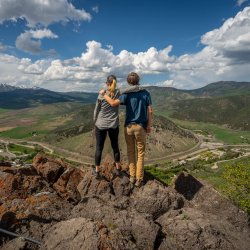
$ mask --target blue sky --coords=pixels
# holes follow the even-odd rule
[[[0,82],[14,85],[37,86],[54,90],[65,91],[75,90],[84,91],[96,91],[101,87],[107,75],[112,73],[117,75],[120,83],[124,85],[127,72],[136,71],[141,75],[142,83],[147,85],[170,86],[188,89],[197,88],[214,81],[226,80],[249,81],[250,51],[250,0],[160,0],[156,1],[146,0],[122,0],[56,0],[0,0]]]

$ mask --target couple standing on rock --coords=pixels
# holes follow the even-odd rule
[[[100,177],[100,167],[101,157],[107,133],[109,136],[114,155],[117,176],[121,174],[120,153],[118,141],[119,129],[119,105],[126,105],[126,115],[124,132],[127,146],[127,151],[130,174],[130,182],[137,187],[139,187],[143,184],[144,170],[144,158],[146,142],[146,134],[151,132],[152,120],[152,103],[150,93],[146,90],[140,87],[139,84],[140,79],[137,73],[131,72],[127,77],[127,82],[129,86],[125,89],[116,89],[116,83],[117,81],[116,76],[112,75],[108,76],[106,83],[107,89],[100,90],[95,109],[94,115],[96,142],[95,163],[95,169],[92,170],[97,179]]]

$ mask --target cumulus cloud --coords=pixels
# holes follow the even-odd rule
[[[50,30],[48,29],[43,29],[41,30],[33,30],[29,31],[32,35],[33,38],[37,39],[50,38],[55,39],[53,38],[57,38],[59,37]]]
[[[208,32],[202,36],[201,41],[204,44],[218,51],[218,53],[222,53],[225,57],[233,59],[238,62],[242,62],[246,61],[250,62],[250,7],[247,7],[242,11],[237,14],[234,18],[230,18],[224,22],[224,24],[218,29]]]
[[[171,80],[167,80],[163,82],[162,82],[161,86],[168,87],[173,87],[173,82],[175,81]]]
[[[246,7],[243,11],[239,12],[234,18],[230,18],[224,22],[222,26],[204,34],[201,38],[201,42],[205,47],[198,52],[193,54],[186,54],[176,57],[171,55],[172,49],[171,44],[160,50],[152,47],[145,51],[135,53],[125,50],[115,54],[112,46],[104,46],[100,43],[96,41],[91,41],[87,42],[85,51],[79,56],[65,60],[41,60],[33,62],[29,59],[20,59],[0,53],[0,73],[1,77],[6,83],[15,84],[24,84],[25,80],[28,85],[36,84],[38,86],[61,91],[77,90],[86,91],[96,91],[102,87],[107,75],[112,73],[117,75],[118,79],[118,83],[124,82],[128,72],[135,71],[141,74],[145,80],[149,74],[152,80],[152,75],[167,76],[162,82],[156,82],[154,85],[190,89],[200,87],[212,82],[224,80],[245,81],[249,81],[250,55],[250,41],[249,37],[250,31],[250,8]],[[56,35],[47,31],[37,31],[32,32],[26,32],[29,36],[29,40],[39,42],[39,38],[55,38]],[[33,44],[34,50],[41,48],[37,44]]]
[[[58,36],[48,29],[41,29],[39,30],[30,30],[20,34],[17,38],[15,44],[18,49],[28,53],[34,54],[38,54],[44,51],[41,48],[41,39],[46,38],[55,39],[53,38],[58,38]],[[55,53],[52,51],[48,53]]]
[[[206,46],[199,52],[195,54],[188,54],[180,56],[170,67],[170,75],[171,79],[174,79],[174,85],[180,88],[185,88],[189,89],[194,88],[201,87],[208,83],[216,81],[224,80],[249,81],[250,55],[250,8],[246,7],[243,11],[241,11],[233,18],[226,20],[220,28],[208,32],[201,37],[201,43]]]
[[[20,85],[25,84],[26,86],[33,85],[34,81],[33,77],[30,75],[23,74],[18,68],[21,64],[22,62],[22,60],[10,55],[4,54],[0,54],[0,74],[1,76],[0,81],[1,83],[5,83],[13,85]]]
[[[47,26],[53,23],[59,22],[78,21],[91,21],[91,15],[83,9],[77,9],[67,0],[31,0],[0,0],[0,24],[6,20],[17,21],[18,18],[27,20],[28,25],[33,27],[39,24],[45,26]]]
[[[124,50],[122,50],[118,55],[114,54],[110,46],[103,48],[100,42],[90,41],[86,43],[86,50],[78,57],[66,60],[40,60],[33,63],[30,59],[27,58],[19,60],[13,56],[11,62],[13,71],[12,75],[17,71],[16,75],[24,74],[24,76],[33,75],[29,81],[32,85],[30,81],[34,81],[42,87],[45,87],[48,83],[50,89],[59,90],[80,90],[95,91],[101,87],[106,78],[107,74],[115,73],[120,80],[124,80],[128,72],[133,70],[143,74],[156,74],[167,71],[169,66],[168,63],[172,62],[175,58],[168,56],[173,46],[169,46],[162,50],[158,50],[153,47],[144,52],[134,53]],[[39,51],[40,47],[35,44],[33,47],[34,52]],[[26,32],[29,36],[29,38],[36,33]],[[3,73],[0,67],[0,74]],[[17,78],[15,82],[19,82]]]

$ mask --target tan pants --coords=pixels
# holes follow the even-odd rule
[[[125,138],[127,146],[127,152],[129,165],[130,175],[131,177],[135,177],[138,180],[143,180],[144,174],[144,160],[146,141],[146,133],[145,129],[141,126],[137,124],[129,124],[125,129]]]

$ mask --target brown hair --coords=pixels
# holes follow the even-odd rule
[[[128,74],[127,79],[128,84],[133,85],[139,85],[140,78],[138,74],[134,72],[132,72]]]

